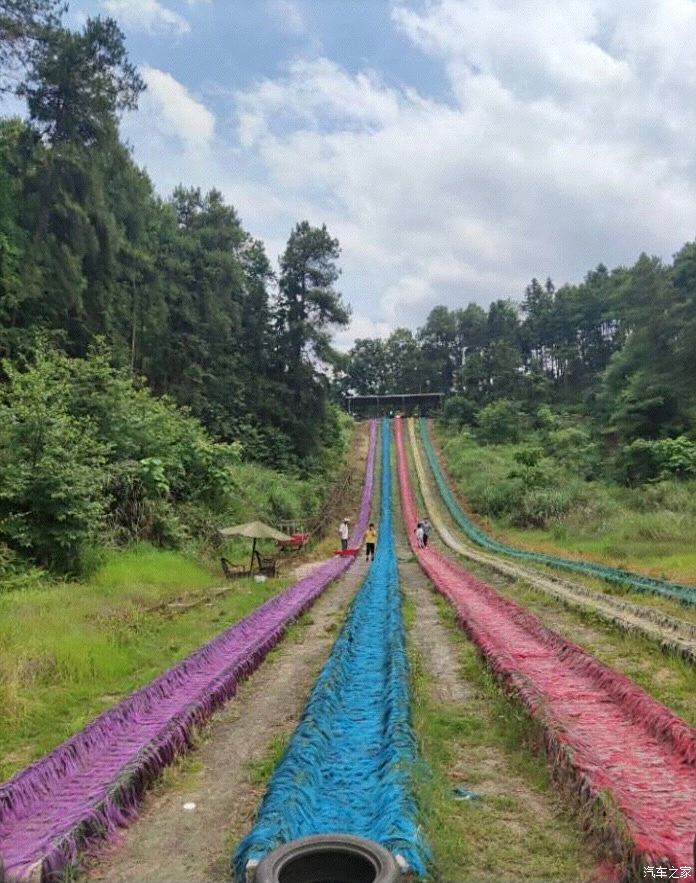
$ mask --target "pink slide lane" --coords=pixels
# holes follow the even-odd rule
[[[620,813],[605,812],[602,829],[629,879],[647,880],[659,869],[658,878],[694,881],[693,844],[696,831],[696,730],[627,679],[542,624],[534,615],[503,597],[432,547],[420,550],[415,543],[413,531],[417,518],[404,447],[400,418],[395,419],[398,472],[403,514],[411,545],[423,569],[440,592],[451,602],[462,625],[496,674],[544,727],[549,756],[559,780],[574,783],[579,799],[590,804],[601,795],[607,796]]]

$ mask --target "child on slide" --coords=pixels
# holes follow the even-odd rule
[[[369,525],[364,537],[366,556],[366,561],[373,561],[374,557],[377,535],[374,523],[371,522]]]

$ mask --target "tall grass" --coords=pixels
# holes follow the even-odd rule
[[[249,612],[286,583],[278,579],[260,585],[250,580],[237,581],[227,594],[211,596],[203,604],[183,613],[166,607],[166,603],[182,596],[195,596],[221,583],[219,575],[184,554],[141,546],[125,552],[108,554],[102,566],[86,582],[58,584],[0,595],[0,779],[58,744],[107,707]]]
[[[533,433],[520,444],[480,445],[471,433],[436,427],[436,434],[441,443],[445,461],[459,491],[474,512],[488,521],[488,528],[510,543],[549,552],[575,555],[683,582],[696,582],[696,481],[667,481],[636,487],[627,487],[608,481],[584,479],[580,466],[564,453],[556,455],[547,448],[531,481],[525,481],[518,461],[519,452],[537,443]]]
[[[281,473],[257,464],[240,463],[233,466],[234,492],[225,511],[215,513],[185,502],[177,506],[177,516],[186,526],[184,550],[166,550],[143,543],[122,550],[94,549],[89,557],[88,575],[78,582],[60,582],[33,571],[13,576],[5,592],[0,582],[0,780],[60,743],[104,709],[149,680],[242,617],[289,583],[287,579],[274,579],[260,585],[252,580],[236,580],[223,595],[205,592],[223,583],[218,559],[221,554],[237,563],[249,563],[251,540],[233,539],[220,548],[216,545],[218,527],[259,518],[269,522],[310,518],[320,507],[327,492],[327,477]],[[340,464],[352,424],[342,424],[344,433],[333,452]],[[167,607],[167,603],[180,598],[204,601],[193,609]],[[0,574],[12,568],[12,559],[0,555]],[[275,546],[262,543],[258,546],[262,554]]]

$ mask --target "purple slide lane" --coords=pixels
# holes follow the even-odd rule
[[[79,851],[112,833],[135,817],[140,797],[148,783],[180,753],[190,745],[192,731],[235,694],[238,683],[251,673],[280,639],[289,623],[302,614],[329,584],[346,571],[355,559],[335,557],[202,647],[96,719],[56,749],[0,786],[0,881],[49,880],[77,858]],[[370,422],[370,441],[361,504],[350,544],[359,546],[369,519],[373,490],[377,423]]]

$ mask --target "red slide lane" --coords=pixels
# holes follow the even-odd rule
[[[692,846],[696,832],[696,731],[626,678],[546,627],[532,614],[503,597],[433,548],[419,549],[413,535],[417,517],[404,449],[401,419],[394,419],[398,475],[404,521],[411,546],[428,577],[455,607],[460,623],[485,656],[489,665],[544,726],[551,758],[580,783],[583,797],[589,801],[603,791],[610,793],[625,822],[623,837],[617,827],[612,834],[629,849],[626,857],[638,879],[649,879],[641,873],[641,865],[678,868],[677,878],[694,881]]]

